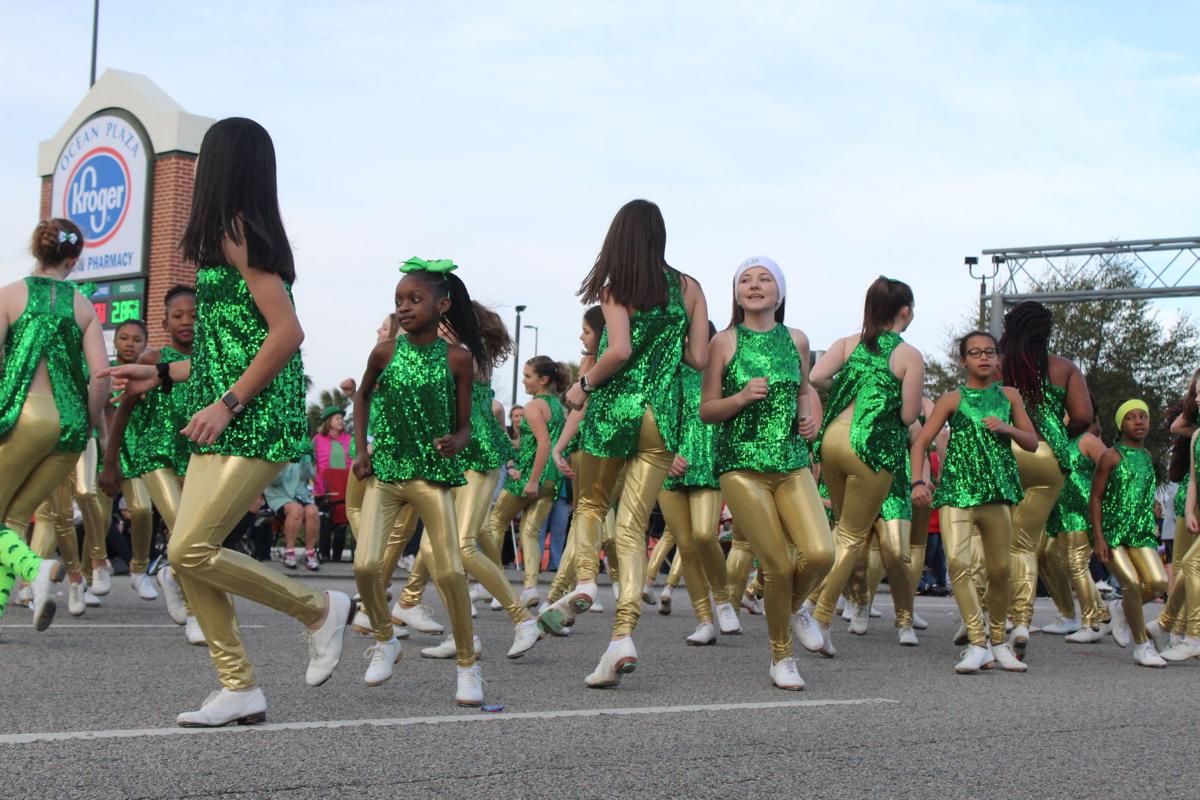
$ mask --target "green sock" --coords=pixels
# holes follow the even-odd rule
[[[36,578],[43,559],[39,556],[25,543],[23,539],[10,529],[4,528],[0,530],[0,567],[5,567],[11,572],[31,582]]]

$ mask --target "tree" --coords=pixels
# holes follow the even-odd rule
[[[1186,312],[1169,321],[1149,300],[1103,300],[1049,305],[1056,323],[1050,346],[1051,352],[1073,360],[1084,373],[1093,396],[1105,443],[1113,444],[1119,438],[1114,414],[1119,405],[1129,398],[1142,398],[1150,406],[1152,423],[1147,445],[1161,467],[1171,442],[1167,429],[1171,421],[1163,418],[1168,408],[1178,402],[1194,369],[1200,365],[1200,330]],[[1137,269],[1128,263],[1113,260],[1082,276],[1067,268],[1068,279],[1051,270],[1040,282],[1045,291],[1068,291],[1133,287],[1139,285]],[[959,382],[957,350],[949,360],[930,362],[927,381],[931,389],[944,391]]]
[[[310,433],[315,435],[320,423],[320,417],[323,410],[328,407],[335,406],[345,410],[350,409],[351,399],[339,387],[320,391],[318,403],[309,403],[306,415],[309,423]],[[347,418],[347,429],[350,429],[352,420]]]

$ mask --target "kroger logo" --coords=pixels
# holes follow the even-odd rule
[[[64,207],[67,216],[81,228],[87,245],[93,247],[106,243],[121,227],[128,208],[131,179],[129,169],[121,155],[112,148],[99,147],[84,155],[71,173],[65,190]]]

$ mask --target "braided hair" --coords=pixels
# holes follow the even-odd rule
[[[1039,408],[1044,400],[1043,378],[1048,374],[1048,343],[1053,327],[1053,316],[1045,306],[1035,301],[1025,301],[1018,304],[1005,315],[1003,334],[998,344],[998,349],[1002,359],[1003,376],[1005,384],[1015,387],[1021,395],[1026,405],[1033,409]]]

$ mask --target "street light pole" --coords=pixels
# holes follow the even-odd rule
[[[528,325],[523,326],[527,329],[533,329],[535,332],[535,356],[540,354],[539,341],[539,330],[538,326],[532,325]]]
[[[526,305],[518,305],[515,307],[516,313],[515,340],[513,358],[513,369],[512,402],[510,408],[515,407],[517,402],[518,380],[520,365],[520,353],[521,315],[526,309]]]
[[[92,42],[90,79],[89,88],[95,84],[96,80],[97,47],[98,33],[99,0],[94,0],[94,4]]]

